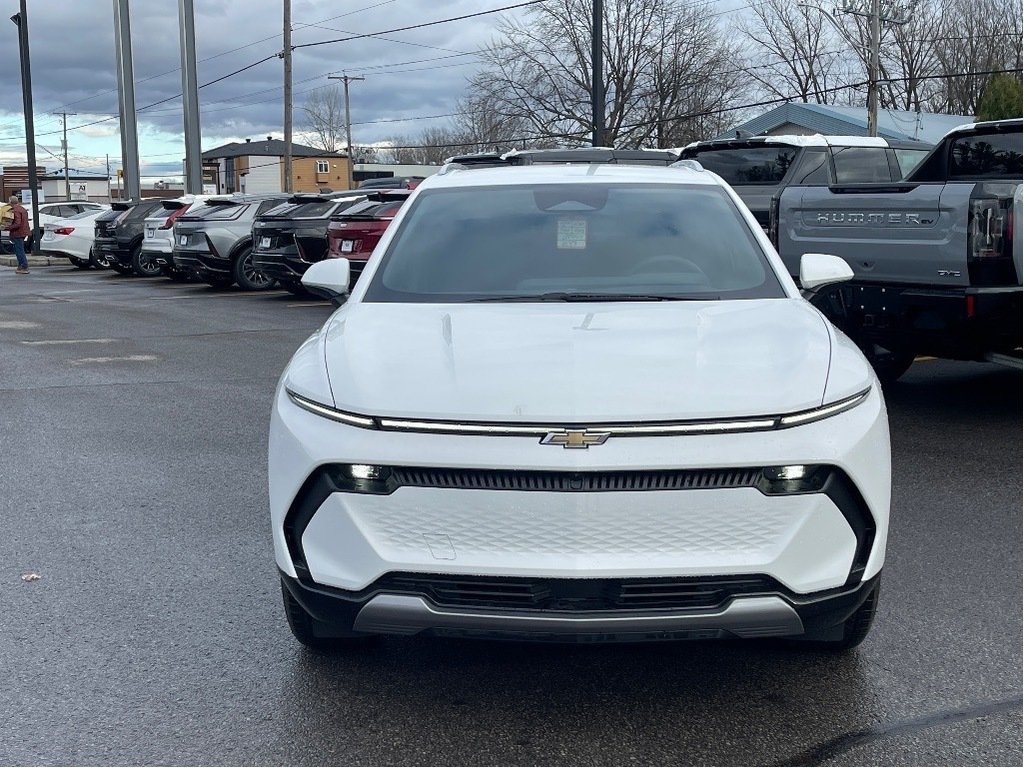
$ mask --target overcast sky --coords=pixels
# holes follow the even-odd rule
[[[295,112],[296,130],[302,130],[302,103],[311,89],[328,84],[327,75],[344,71],[367,78],[352,85],[353,141],[367,144],[395,134],[416,134],[427,125],[446,122],[445,117],[429,121],[422,117],[452,113],[478,61],[472,54],[494,36],[497,14],[388,35],[389,40],[365,39],[295,50],[294,62]],[[108,121],[69,132],[70,168],[104,173],[104,155],[109,152],[112,169],[120,166],[112,0],[28,0],[38,164],[55,171],[63,166],[60,148],[61,117],[50,114],[61,110],[78,113],[67,118],[69,128],[111,117]],[[199,82],[208,82],[281,50],[282,0],[195,0]],[[513,4],[517,0],[293,0],[293,45],[391,29]],[[283,69],[281,59],[275,58],[200,91],[203,150],[248,137],[282,136]],[[131,0],[131,16],[137,107],[181,94],[177,0]],[[180,175],[183,153],[181,97],[139,112],[139,142],[144,175],[156,178]],[[25,163],[16,25],[8,21],[0,39],[0,62],[7,86],[0,113],[0,164]],[[0,0],[6,17],[18,10],[18,0]],[[408,122],[371,123],[409,118]]]

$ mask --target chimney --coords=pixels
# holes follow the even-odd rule
[[[250,143],[251,142],[251,138],[246,138],[245,141],[246,143]]]
[[[271,135],[268,135],[267,138],[268,141],[272,141],[273,139]]]

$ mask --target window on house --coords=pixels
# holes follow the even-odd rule
[[[326,174],[330,172],[329,162],[325,160],[317,160],[317,174]]]

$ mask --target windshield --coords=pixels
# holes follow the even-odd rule
[[[701,299],[784,297],[782,288],[740,212],[724,189],[716,186],[669,184],[585,184],[506,186],[432,190],[421,195],[408,212],[364,296],[365,301],[423,302]]]
[[[694,158],[706,169],[716,173],[731,185],[777,184],[781,182],[799,150],[795,147],[778,146],[776,147],[740,147],[699,151]]]

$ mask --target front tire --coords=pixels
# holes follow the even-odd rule
[[[141,246],[136,246],[131,255],[131,269],[137,276],[144,277],[156,277],[161,274],[162,269],[151,255],[146,254],[142,251]]]
[[[293,636],[306,647],[319,652],[336,652],[364,642],[372,636],[341,629],[323,623],[311,616],[293,596],[282,579],[281,590],[286,617]]]
[[[883,385],[893,384],[911,367],[916,356],[913,352],[902,350],[889,350],[874,344],[869,344],[862,350]]]

